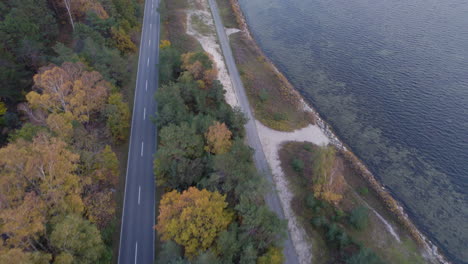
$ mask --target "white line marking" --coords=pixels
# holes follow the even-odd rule
[[[138,199],[138,206],[140,203],[140,198],[141,190],[141,186],[139,186]]]
[[[149,66],[149,57],[147,60],[147,66]]]
[[[141,149],[141,156],[143,157],[144,143],[142,140]]]
[[[151,46],[151,38],[149,41],[149,46]]]
[[[146,118],[146,108],[144,108],[144,112],[143,115],[145,121]]]
[[[137,256],[138,248],[138,244],[136,241],[135,252],[135,264],[137,263]]]
[[[152,24],[150,24],[150,31],[152,28]]]
[[[147,92],[148,84],[148,80],[146,80],[146,85],[145,89]]]

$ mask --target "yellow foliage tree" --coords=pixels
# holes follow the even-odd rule
[[[229,151],[232,145],[231,137],[232,133],[227,127],[224,123],[215,122],[212,126],[209,127],[207,132],[205,133],[205,137],[207,142],[207,146],[205,146],[205,150],[212,153],[217,154],[221,154],[225,153]]]
[[[0,116],[4,115],[7,111],[7,107],[6,107],[5,103],[1,102],[0,103]]]
[[[73,128],[72,123],[73,117],[71,113],[70,112],[67,112],[63,113],[53,113],[48,116],[47,121],[47,125],[51,130],[52,131],[57,134],[57,136],[65,141],[66,141],[70,140],[73,132]]]
[[[203,251],[210,247],[220,231],[225,230],[229,224],[232,218],[232,214],[226,211],[228,204],[225,200],[225,197],[217,192],[210,192],[204,189],[200,190],[191,186],[188,190],[180,193],[175,190],[164,195],[163,196],[160,203],[158,222],[156,228],[161,236],[162,240],[167,240],[172,239],[177,243],[185,247],[185,253],[189,258],[193,258],[200,250]]]
[[[68,150],[68,145],[62,140],[41,133],[30,142],[20,139],[0,149],[0,192],[0,197],[2,201],[2,205],[10,208],[14,208],[20,205],[26,191],[33,191],[38,194],[43,201],[46,202],[50,215],[59,212],[66,212],[81,213],[84,207],[80,197],[82,190],[82,185],[79,177],[75,173],[79,159],[79,155],[75,154]]]
[[[107,97],[108,92],[110,88],[110,84],[104,80],[101,74],[95,71],[91,72],[84,70],[84,64],[80,63],[74,63],[64,62],[61,67],[53,65],[42,67],[34,77],[34,90],[27,94],[26,98],[32,108],[38,108],[53,113],[70,112],[75,120],[82,122],[88,122],[91,112],[101,110]]]
[[[325,200],[329,202],[336,203],[342,199],[342,195],[334,191],[340,188],[334,188],[343,185],[344,179],[340,176],[335,176],[332,170],[335,163],[335,149],[331,146],[327,147],[319,149],[315,157],[313,165],[313,184],[312,188],[315,197],[321,199]]]
[[[171,46],[171,42],[168,40],[162,40],[159,47],[161,48],[159,49],[167,48],[165,47],[169,47]]]
[[[280,248],[272,247],[268,249],[268,250],[265,254],[258,258],[257,263],[258,264],[282,264],[284,261],[284,257],[282,252]]]
[[[120,27],[117,28],[113,27],[111,29],[111,33],[112,37],[116,43],[117,48],[122,52],[125,53],[132,53],[136,51],[136,46],[131,40],[128,34]]]

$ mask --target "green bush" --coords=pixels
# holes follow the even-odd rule
[[[327,221],[326,217],[322,216],[317,216],[319,217],[314,217],[311,221],[312,224],[317,228],[324,226],[328,224],[328,219]]]
[[[363,196],[367,195],[369,193],[369,189],[366,187],[359,187],[358,189],[358,193]]]
[[[349,223],[357,229],[360,230],[364,229],[367,226],[368,222],[368,208],[367,208],[363,206],[359,206],[351,211],[349,218]]]
[[[294,171],[298,173],[302,173],[304,168],[304,164],[302,160],[295,158],[294,158],[291,163],[291,165]]]
[[[262,103],[267,101],[269,98],[269,96],[268,91],[267,91],[264,89],[262,89],[259,93],[259,98]]]

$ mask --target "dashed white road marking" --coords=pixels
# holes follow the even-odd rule
[[[141,186],[139,186],[138,199],[138,205],[140,205],[140,200],[141,190]]]
[[[146,108],[144,108],[143,118],[145,121],[146,117]]]
[[[142,140],[141,149],[141,156],[143,157],[144,143]]]
[[[150,24],[150,29],[152,29],[152,24]]]
[[[149,46],[151,46],[151,38],[149,41]]]
[[[147,60],[147,66],[149,66],[149,57]]]
[[[145,89],[147,92],[148,84],[148,80],[146,80],[146,84]]]
[[[135,252],[135,264],[137,263],[137,256],[138,248],[138,244],[136,241]]]

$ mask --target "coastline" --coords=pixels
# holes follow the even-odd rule
[[[411,220],[401,204],[385,189],[365,165],[351,150],[345,143],[343,143],[333,131],[332,127],[320,116],[317,110],[310,104],[305,101],[302,96],[279,70],[275,65],[263,52],[253,37],[250,31],[244,15],[237,0],[229,0],[232,9],[238,25],[243,34],[254,44],[254,48],[265,60],[280,80],[285,87],[299,97],[304,110],[312,113],[315,117],[315,123],[328,138],[331,144],[336,147],[343,156],[352,166],[369,184],[386,206],[387,209],[397,218],[399,222],[424,251],[423,256],[427,259],[437,263],[450,263],[442,253],[440,249],[425,235],[421,232]]]

